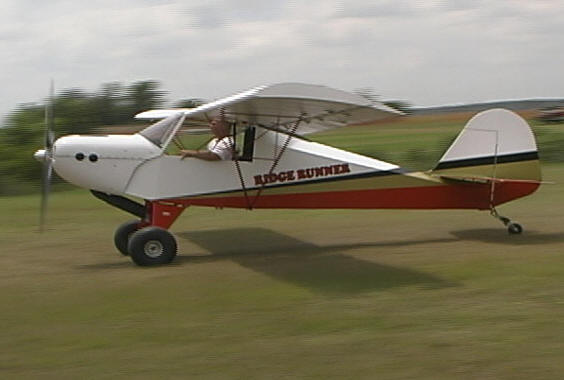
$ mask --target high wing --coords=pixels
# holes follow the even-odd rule
[[[205,125],[211,119],[222,114],[229,120],[239,123],[257,125],[303,135],[349,125],[379,120],[403,114],[398,111],[378,102],[374,102],[362,96],[324,86],[298,83],[282,83],[273,85],[261,86],[190,109],[167,109],[146,111],[135,115],[136,119],[161,119],[180,112],[184,113],[186,122],[195,126]],[[294,127],[299,120],[299,126],[294,131]]]

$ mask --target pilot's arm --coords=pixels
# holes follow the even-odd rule
[[[181,159],[188,157],[192,157],[201,159],[209,161],[230,160],[233,158],[233,142],[227,137],[219,140],[215,139],[210,142],[207,150],[180,150]]]
[[[212,152],[208,150],[182,150],[180,151],[181,159],[183,159],[187,157],[192,157],[209,161],[216,161],[221,160],[221,157],[215,153]]]

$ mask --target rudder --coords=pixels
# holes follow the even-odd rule
[[[504,109],[491,109],[477,114],[470,120],[440,160],[437,166],[432,170],[432,174],[438,174],[442,176],[462,176],[537,181],[541,181],[541,174],[536,143],[534,136],[527,122],[514,112]]]

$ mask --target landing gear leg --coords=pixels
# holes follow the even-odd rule
[[[523,227],[519,224],[504,216],[501,216],[497,211],[495,207],[491,207],[490,211],[491,215],[502,222],[507,228],[509,234],[521,234],[523,230]]]
[[[165,201],[147,201],[143,210],[128,210],[141,218],[126,222],[117,229],[114,235],[114,243],[119,252],[125,256],[129,256],[139,266],[153,266],[167,264],[173,261],[177,253],[177,243],[175,237],[167,230],[189,204],[188,202],[181,200],[167,200]],[[123,204],[131,205],[127,199],[115,196],[107,196],[106,198],[111,200],[110,204],[128,211]]]
[[[177,200],[169,200],[165,201],[146,201],[146,216],[144,222],[146,225],[131,234],[127,246],[127,250],[131,259],[138,265],[143,266],[153,266],[171,263],[177,254],[177,243],[175,237],[167,230],[187,206],[187,203]]]

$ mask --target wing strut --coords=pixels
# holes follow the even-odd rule
[[[290,131],[286,136],[286,140],[284,142],[271,167],[269,171],[268,175],[271,175],[275,169],[288,146],[290,142],[290,140],[294,137],[299,126],[303,120],[304,115],[300,115],[300,117],[296,121],[292,127]],[[257,192],[252,201],[252,203],[248,203],[248,209],[251,211],[259,198],[266,184],[263,183]],[[246,198],[247,198],[246,192],[245,194]]]
[[[265,186],[264,182],[260,187],[252,200],[249,195],[242,173],[240,165],[240,160],[235,147],[236,124],[232,124],[233,141],[230,140],[230,147],[233,152],[234,162],[247,205],[247,209],[252,210],[260,196]],[[288,146],[291,139],[296,135],[296,131],[304,118],[304,115],[300,115],[292,127],[289,132],[284,132],[286,135],[286,139],[282,145],[282,147],[276,156],[270,169],[268,175],[272,174]]]
[[[235,143],[236,145],[236,122],[232,126],[232,140],[229,140],[231,150],[233,155],[234,161],[239,178],[244,194],[248,210],[252,209],[252,205],[249,198],[240,166],[239,156],[237,153]]]
[[[234,153],[234,160],[237,172],[245,198],[247,205],[247,209],[252,210],[254,206],[259,198],[266,184],[263,183],[252,200],[249,195],[242,173],[240,166],[240,161],[235,149],[234,143],[231,141],[231,148]],[[301,115],[294,124],[291,129],[289,133],[286,134],[286,139],[283,144],[282,147],[275,158],[271,167],[268,174],[272,174],[278,164],[290,141],[295,135],[296,131],[303,119],[303,115]],[[233,141],[235,141],[236,127],[234,124],[233,129]]]

